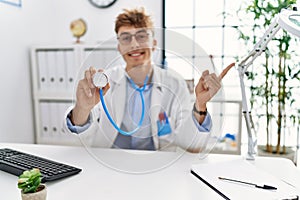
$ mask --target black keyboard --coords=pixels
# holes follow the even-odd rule
[[[4,149],[0,149],[0,170],[13,174],[17,176],[21,175],[23,171],[32,169],[33,168],[39,168],[42,175],[42,183],[52,181],[64,178],[81,172],[81,169],[68,165],[58,162],[26,153],[11,149],[7,148],[2,148]]]

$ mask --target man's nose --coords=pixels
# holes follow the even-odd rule
[[[132,39],[130,45],[131,43],[131,47],[134,48],[139,47],[139,43],[137,41],[135,36],[133,35],[132,34],[131,39]]]

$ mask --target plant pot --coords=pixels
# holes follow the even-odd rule
[[[292,147],[286,147],[286,153],[282,153],[282,152],[278,154],[277,155],[275,151],[274,151],[271,153],[266,151],[266,146],[264,145],[258,145],[258,149],[257,147],[258,152],[258,156],[276,157],[286,158],[289,159],[294,162],[295,152]]]
[[[46,200],[47,194],[47,189],[45,185],[42,184],[38,187],[37,192],[33,193],[26,193],[26,194],[21,191],[21,194],[22,200]]]

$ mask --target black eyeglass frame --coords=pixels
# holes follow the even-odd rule
[[[135,39],[139,44],[144,43],[149,41],[149,37],[150,33],[146,30],[142,29],[144,30],[140,30],[138,31],[134,34],[133,34],[126,32],[120,34],[120,36],[117,36],[117,38],[120,44],[125,45],[129,45],[132,41],[132,37],[135,37]],[[139,41],[136,36],[141,33],[146,33],[147,37],[145,41]],[[125,43],[120,40],[123,34],[124,35],[131,37],[129,38],[131,39],[127,42],[129,43],[125,42]]]

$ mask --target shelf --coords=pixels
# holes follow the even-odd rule
[[[83,67],[87,68],[91,66],[107,66],[111,64],[121,63],[117,51],[117,45],[110,41],[99,44],[77,44],[55,45],[39,45],[31,47],[31,67],[32,95],[34,112],[35,130],[35,141],[39,144],[53,144],[78,145],[78,139],[74,138],[63,131],[63,123],[65,119],[65,115],[68,108],[74,104],[76,96],[76,89],[75,87],[78,80],[78,73],[83,73],[85,69]]]
[[[72,93],[74,92],[37,92],[34,99],[39,100],[62,100],[71,101],[75,99],[75,95],[77,95]]]

